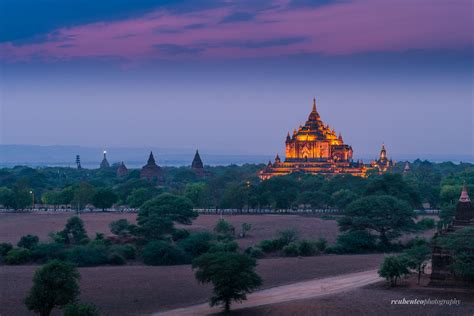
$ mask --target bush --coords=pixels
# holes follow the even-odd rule
[[[423,218],[423,219],[417,222],[416,225],[417,229],[421,231],[423,231],[435,228],[436,224],[435,220],[431,218]]]
[[[279,232],[278,235],[279,235],[278,239],[283,247],[297,240],[298,238],[298,231],[294,229],[287,229],[289,230],[284,230]]]
[[[98,245],[87,245],[83,246],[76,246],[68,250],[66,256],[67,260],[75,264],[80,267],[97,266],[108,262],[108,254],[107,247]]]
[[[64,260],[66,256],[65,252],[65,248],[63,244],[53,242],[51,243],[41,243],[32,249],[32,259],[36,261],[40,261],[45,262],[52,259],[57,259]]]
[[[174,265],[186,263],[187,259],[185,253],[179,248],[173,246],[165,242],[161,241],[152,241],[145,246],[142,251],[141,255],[143,259],[145,264],[150,265]]]
[[[298,251],[299,255],[304,256],[312,256],[318,253],[318,250],[315,242],[307,241],[308,240],[303,240],[298,243]]]
[[[95,305],[87,303],[72,303],[67,305],[66,305],[64,309],[64,316],[98,316],[100,315],[98,310]]]
[[[107,257],[107,261],[109,264],[118,265],[122,265],[126,263],[125,257],[116,252],[111,252]]]
[[[211,241],[215,238],[212,234],[208,232],[201,232],[197,233],[193,233],[184,239],[178,242],[179,247],[192,257],[195,258],[208,251],[211,245]]]
[[[23,248],[14,248],[9,251],[5,257],[5,263],[12,265],[17,265],[26,263],[30,261],[31,261],[31,252],[29,249]]]
[[[233,242],[220,242],[212,244],[209,249],[208,252],[236,252],[238,248],[238,244],[236,242],[232,241]]]
[[[264,255],[264,253],[261,248],[257,247],[248,247],[244,252],[252,258],[258,259],[263,257]]]
[[[20,240],[17,244],[18,247],[30,249],[30,250],[34,247],[39,243],[39,239],[38,236],[27,234],[29,235],[22,236]]]
[[[336,253],[361,253],[374,251],[376,248],[376,238],[372,235],[365,231],[351,231],[339,235],[336,242],[334,249]]]
[[[299,255],[299,251],[298,246],[296,243],[291,243],[283,247],[283,252],[285,256],[291,257],[295,257]]]
[[[326,250],[328,244],[326,239],[322,237],[320,237],[315,243],[315,245],[318,251],[323,252]]]
[[[187,238],[190,234],[188,230],[184,229],[175,229],[172,234],[172,237],[173,241],[178,241]]]
[[[385,278],[390,284],[390,286],[396,286],[398,279],[405,275],[409,274],[408,265],[408,261],[402,256],[390,256],[385,258],[378,272],[380,276]]]
[[[262,251],[266,253],[271,252],[277,251],[282,249],[284,245],[283,246],[279,240],[262,240],[259,245],[259,249],[260,247]]]
[[[11,243],[0,243],[0,256],[6,256],[7,253],[12,249],[13,249],[13,247]]]
[[[136,255],[136,247],[130,244],[126,244],[122,245],[115,245],[111,246],[109,250],[111,253],[115,253],[119,254],[126,259],[135,259]]]
[[[125,235],[129,233],[129,227],[130,225],[127,219],[120,219],[116,221],[112,221],[109,225],[110,230],[113,234],[118,235]]]

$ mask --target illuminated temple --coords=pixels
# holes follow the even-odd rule
[[[368,169],[372,169],[373,167],[364,165],[361,161],[354,162],[352,158],[353,154],[352,146],[344,143],[341,133],[337,136],[335,130],[323,123],[316,108],[316,101],[314,98],[312,110],[304,126],[300,126],[292,135],[288,134],[286,138],[286,158],[283,162],[277,154],[274,163],[270,161],[266,167],[259,172],[259,177],[264,180],[268,179],[274,176],[285,175],[296,172],[311,174],[333,175],[336,174],[350,174],[356,176],[365,176]]]

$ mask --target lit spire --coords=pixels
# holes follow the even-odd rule
[[[339,141],[343,142],[342,134],[339,132],[339,136],[338,137]]]
[[[470,200],[467,190],[466,182],[464,181],[463,187],[460,198],[459,199],[460,202],[470,202]]]

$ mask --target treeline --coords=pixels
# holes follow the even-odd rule
[[[187,167],[174,168],[170,167],[164,168],[164,182],[159,184],[140,179],[138,170],[132,170],[126,177],[117,177],[114,168],[107,170],[80,170],[69,168],[38,168],[18,167],[0,170],[0,202],[4,207],[18,209],[28,208],[33,204],[45,204],[54,206],[67,205],[79,210],[83,209],[89,204],[101,209],[106,209],[116,205],[125,205],[136,209],[148,200],[162,193],[171,193],[189,198],[195,208],[229,208],[238,209],[251,208],[255,209],[326,208],[344,209],[351,201],[364,196],[386,194],[408,201],[415,208],[427,207],[444,209],[451,213],[459,195],[463,182],[467,182],[469,191],[474,190],[474,165],[466,163],[457,164],[449,163],[438,164],[417,160],[410,165],[410,172],[403,174],[403,163],[399,163],[386,175],[372,175],[367,178],[361,178],[348,175],[329,177],[294,174],[283,177],[275,177],[267,181],[260,181],[257,176],[258,171],[264,166],[248,164],[242,166],[206,167],[208,176],[200,177]]]

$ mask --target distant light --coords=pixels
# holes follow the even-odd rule
[[[107,153],[105,149],[103,152],[105,155]]]

